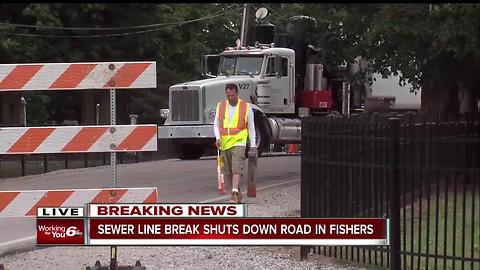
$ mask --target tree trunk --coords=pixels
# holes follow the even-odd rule
[[[450,86],[443,85],[445,86],[431,87],[422,86],[421,97],[421,108],[422,112],[442,112],[457,115],[459,111],[458,109],[457,88]]]

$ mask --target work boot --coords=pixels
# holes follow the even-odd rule
[[[240,191],[238,192],[232,192],[231,197],[230,203],[241,203],[242,195]]]

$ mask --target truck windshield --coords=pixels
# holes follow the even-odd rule
[[[261,55],[257,56],[240,56],[222,56],[220,60],[219,66],[218,75],[256,75],[260,74],[263,58]]]

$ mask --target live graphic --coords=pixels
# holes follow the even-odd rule
[[[85,232],[84,227],[84,219],[67,219],[63,218],[61,219],[37,219],[37,245],[84,245],[84,236]]]

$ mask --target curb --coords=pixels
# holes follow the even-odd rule
[[[30,236],[18,239],[0,243],[0,257],[5,257],[3,256],[19,253],[31,251],[36,249],[36,235]],[[301,181],[298,179],[290,180],[282,182],[261,187],[256,190],[259,191],[286,185],[292,184]],[[221,202],[225,201],[229,199],[229,195],[225,195],[227,196],[217,197],[202,201],[199,203],[210,203]],[[247,197],[247,192],[245,191],[241,193]]]
[[[300,180],[296,179],[298,180],[289,180],[282,182],[265,186],[256,189],[259,191],[267,189],[276,187],[290,184],[298,182],[300,182]],[[202,203],[212,203],[221,202],[229,199],[231,197],[228,195],[223,195],[225,196],[210,199],[199,202]],[[245,192],[242,192],[242,195],[247,196],[247,191],[243,191]]]
[[[30,237],[26,237],[14,240],[1,243],[0,244],[0,257],[4,256],[18,253],[31,251],[35,249],[36,243],[36,236],[28,236]]]

